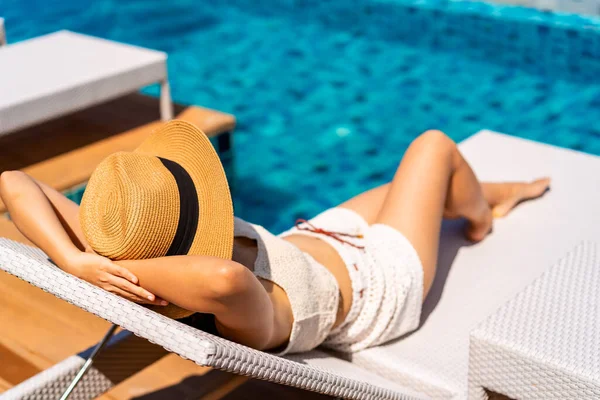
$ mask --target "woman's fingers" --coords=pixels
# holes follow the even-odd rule
[[[106,266],[106,271],[111,274],[117,276],[121,277],[128,280],[129,281],[134,284],[138,284],[138,280],[135,275],[125,268],[118,265],[109,261],[109,262]]]
[[[166,306],[169,303],[163,299],[159,298],[145,289],[137,285],[138,281],[137,277],[127,269],[114,263],[107,259],[104,265],[104,281],[116,290],[106,289],[137,303]]]
[[[136,295],[130,293],[116,286],[112,286],[106,290],[112,293],[120,296],[131,301],[142,304],[151,304],[151,302],[147,300],[141,299]]]
[[[156,296],[155,297],[155,304],[158,305],[165,306],[169,304],[168,301],[165,300]]]
[[[127,280],[121,277],[113,275],[110,275],[107,279],[107,283],[135,297],[134,301],[145,304],[162,305],[163,300],[158,298],[146,290],[139,286],[133,284]]]

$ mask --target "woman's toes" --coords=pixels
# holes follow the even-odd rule
[[[493,217],[498,218],[503,217],[509,213],[513,208],[523,201],[537,198],[543,195],[549,188],[551,182],[550,178],[541,178],[529,183],[521,183],[513,185],[511,195],[498,204],[493,207]]]
[[[530,199],[536,198],[542,196],[549,188],[551,182],[550,178],[542,178],[534,181],[528,184],[525,184],[522,191],[521,200]]]

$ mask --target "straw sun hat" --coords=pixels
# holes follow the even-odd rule
[[[151,135],[134,152],[119,152],[111,155],[99,164],[89,180],[81,203],[80,218],[83,232],[91,247],[99,254],[114,260],[144,259],[175,255],[207,255],[231,260],[233,244],[233,207],[227,180],[218,156],[205,134],[193,125],[184,121],[175,120],[166,124]],[[192,312],[170,304],[165,307],[150,306],[156,311],[173,318],[188,317]]]

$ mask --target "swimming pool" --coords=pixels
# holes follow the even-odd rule
[[[422,131],[433,128],[442,129],[458,141],[484,128],[600,155],[600,19],[547,13],[532,10],[479,3],[439,0],[361,0],[351,3],[341,0],[267,1],[212,1],[210,7],[191,0],[153,1],[61,1],[51,7],[42,1],[3,0],[9,43],[60,29],[66,29],[167,51],[174,100],[207,106],[236,114],[239,124],[235,139],[237,183],[235,197],[236,215],[280,232],[299,217],[308,217],[359,192],[390,179],[407,145]],[[155,95],[158,89],[151,87],[144,91]]]

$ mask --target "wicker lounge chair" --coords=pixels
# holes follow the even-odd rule
[[[483,242],[472,246],[461,238],[461,224],[448,224],[444,227],[437,275],[431,293],[425,302],[419,330],[397,341],[353,355],[353,362],[393,381],[417,389],[431,398],[444,399],[467,399],[469,362],[469,335],[477,326],[554,264],[582,241],[597,241],[600,236],[600,216],[594,211],[600,203],[600,157],[484,131],[461,143],[460,147],[480,179],[493,181],[532,179],[546,175],[552,176],[552,189],[543,199],[518,207],[509,217],[495,221],[493,234]]]
[[[448,224],[444,228],[437,279],[424,306],[421,329],[399,340],[343,358],[320,351],[280,358],[218,338],[149,311],[142,307],[105,292],[63,272],[49,263],[40,251],[6,240],[0,240],[0,268],[120,326],[135,334],[197,363],[232,372],[341,397],[355,399],[408,399],[413,398],[464,399],[468,396],[469,334],[483,321],[532,282],[566,253],[582,240],[593,240],[600,237],[600,221],[592,212],[600,202],[600,174],[600,158],[485,131],[461,144],[461,148],[482,180],[529,179],[547,174],[553,177],[553,190],[543,200],[520,206],[509,218],[497,221],[493,235],[481,244],[470,245],[463,240],[457,224]],[[57,398],[67,387],[91,351],[72,357],[6,392],[6,398]],[[72,399],[92,399],[119,381],[108,370],[101,371],[92,367],[73,393]],[[103,351],[113,351],[120,340],[133,340],[126,334],[120,334]],[[598,347],[590,350],[590,357],[597,360]],[[471,385],[481,394],[481,388],[486,382]]]

